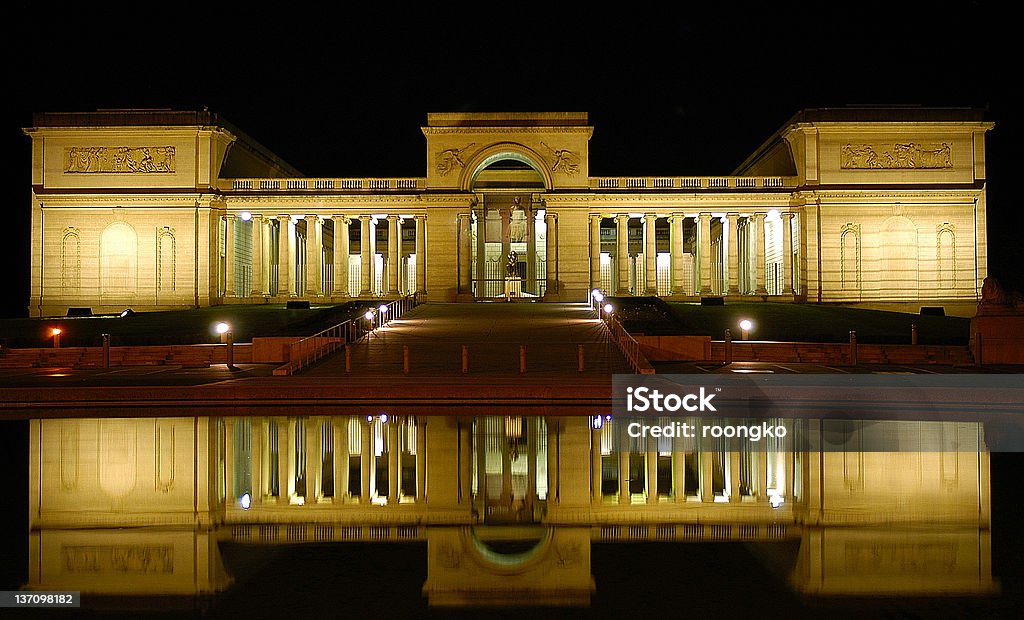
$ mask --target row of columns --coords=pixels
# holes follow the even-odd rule
[[[671,295],[692,295],[685,285],[683,222],[688,217],[680,213],[673,213],[668,218],[671,261]],[[696,215],[698,227],[698,239],[699,295],[712,295],[711,223],[713,216],[709,211]],[[629,214],[620,213],[614,216],[616,221],[616,269],[618,284],[615,295],[629,296],[629,253],[628,230]],[[657,296],[657,275],[655,226],[658,215],[653,213],[643,214],[645,274],[646,290],[641,294]],[[747,218],[755,240],[754,256],[755,294],[766,295],[764,225],[766,213],[754,213]],[[739,213],[727,213],[728,239],[727,247],[728,275],[727,295],[740,294],[738,274],[739,255],[738,250],[738,229]],[[600,228],[602,216],[593,213],[590,217],[590,255],[591,288],[601,289],[600,255],[601,251]],[[792,294],[792,241],[791,224],[794,212],[782,212],[784,289],[782,294]]]
[[[315,503],[322,500],[319,491],[322,480],[322,432],[328,419],[333,437],[333,458],[334,502],[344,502],[349,495],[349,417],[334,416],[330,418],[310,417],[305,420],[305,476],[306,484],[305,503]],[[292,431],[296,428],[294,418],[270,418],[267,423],[277,426],[277,467],[278,491],[274,503],[287,504],[291,503],[290,483],[294,474]],[[367,504],[372,500],[371,472],[375,469],[374,440],[374,421],[360,420],[360,504]],[[251,426],[251,497],[254,504],[259,504],[272,497],[264,494],[263,466],[264,428],[261,418],[253,418]],[[399,443],[400,419],[393,419],[388,430],[388,503],[398,503],[401,498],[401,457]],[[235,502],[234,483],[235,418],[224,418],[224,478],[228,502]],[[416,503],[426,502],[426,420],[416,419],[416,474]]]
[[[318,215],[306,215],[305,290],[297,293],[301,296],[348,296],[348,259],[350,255],[349,227],[357,219],[360,226],[360,245],[361,271],[359,296],[372,296],[373,292],[376,246],[374,218],[367,214],[354,219],[343,215],[333,215],[330,219],[334,222],[333,269],[334,273],[333,290],[322,291],[322,273],[323,221]],[[252,228],[252,289],[248,291],[235,291],[234,220],[237,215],[222,216],[225,221],[225,296],[230,297],[264,296],[271,293],[265,283],[263,247],[264,227],[271,219],[255,212],[251,216]],[[288,214],[280,214],[275,217],[279,223],[278,256],[278,296],[290,296],[292,271],[295,261],[291,254],[289,227],[293,217]],[[399,271],[401,247],[398,215],[389,215],[385,218],[388,227],[387,270],[384,292],[391,297],[399,294]],[[425,215],[415,215],[415,250],[417,259],[415,291],[422,296],[426,291],[426,264]]]
[[[591,430],[591,458],[592,502],[598,504],[603,503],[601,435],[607,427]],[[645,495],[647,504],[657,504],[659,500],[657,461],[659,453],[656,438],[649,438],[645,455]],[[673,450],[671,454],[672,487],[670,494],[673,502],[684,503],[690,493],[685,484],[685,462],[686,452]],[[701,502],[715,502],[712,484],[714,451],[703,450],[698,452],[698,460],[700,469],[699,496]],[[730,473],[728,495],[730,502],[741,502],[741,452],[731,451],[722,453],[727,460]],[[618,453],[618,504],[631,504],[632,496],[629,489],[630,452],[623,450]],[[763,450],[758,452],[756,495],[758,500],[768,501],[768,452]],[[793,497],[793,452],[784,451],[784,476],[785,488],[780,494],[790,502]],[[620,440],[628,441],[625,436]]]
[[[469,212],[458,215],[458,236],[459,292],[465,294],[472,292],[472,216]],[[558,294],[558,233],[557,214],[546,210],[544,216],[546,231],[545,236],[546,294]],[[526,217],[527,257],[527,280],[532,283],[536,276],[535,223],[532,217]],[[483,279],[486,237],[478,232],[485,225],[480,221],[476,240],[477,272]],[[510,221],[510,211],[502,209],[502,256],[507,256],[510,248],[508,229]]]

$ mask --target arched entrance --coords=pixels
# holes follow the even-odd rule
[[[540,519],[542,503],[548,500],[549,480],[547,447],[547,428],[542,417],[501,416],[475,418],[475,449],[474,478],[475,504],[484,524],[532,523]]]
[[[540,197],[550,185],[550,178],[539,157],[520,145],[509,144],[494,146],[481,152],[466,168],[462,183],[465,189],[478,195],[471,217],[472,244],[469,256],[473,297],[478,300],[528,300],[543,297],[545,289],[547,257],[545,242],[547,232],[544,220],[544,207]]]

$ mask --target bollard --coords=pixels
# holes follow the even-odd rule
[[[103,351],[103,358],[104,368],[110,368],[110,334],[105,333],[101,334]]]
[[[403,373],[407,375],[409,374],[409,349],[408,345],[403,345]]]
[[[464,374],[468,373],[468,345],[462,345],[462,363],[461,372]]]
[[[346,344],[344,349],[345,355],[345,372],[350,374],[351,370],[351,350],[350,345]]]
[[[733,360],[732,339],[731,329],[725,329],[724,335],[725,351],[725,364],[731,364]]]
[[[226,339],[226,365],[228,369],[234,369],[233,338],[233,332],[229,330],[225,333]]]
[[[579,343],[577,347],[578,367],[578,372],[584,372],[584,345]]]
[[[520,345],[519,350],[519,371],[521,375],[526,372],[526,345]]]
[[[851,365],[857,366],[858,362],[857,345],[856,332],[854,329],[849,332],[850,344],[850,359]]]
[[[911,345],[918,345],[918,332],[916,324],[911,324]]]

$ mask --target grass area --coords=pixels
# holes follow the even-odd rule
[[[58,327],[62,330],[61,346],[100,346],[102,333],[110,333],[113,346],[138,345],[215,343],[221,340],[212,327],[220,321],[232,325],[236,342],[248,342],[255,336],[280,336],[309,335],[363,313],[370,303],[350,302],[342,305],[314,306],[310,309],[289,310],[282,304],[262,305],[227,305],[176,311],[152,312],[140,312],[126,318],[106,317],[28,319],[24,318],[0,320],[0,341],[11,347],[47,347],[52,345],[51,328]]]
[[[706,306],[690,303],[652,301],[648,298],[620,298],[613,301],[627,329],[637,333],[655,334],[710,335],[716,340],[722,339],[725,329],[731,329],[734,339],[740,339],[739,320],[748,318],[755,324],[748,337],[753,340],[770,340],[816,342],[847,342],[850,330],[855,330],[860,343],[910,343],[912,323],[917,325],[919,344],[967,345],[969,338],[970,319],[958,317],[942,317],[811,304],[753,303],[732,303],[722,306]]]

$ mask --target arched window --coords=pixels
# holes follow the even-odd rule
[[[100,268],[101,290],[104,295],[131,295],[136,292],[137,280],[137,236],[134,230],[128,225],[124,223],[116,223],[109,226],[102,234],[100,244]]]
[[[161,292],[171,292],[175,291],[176,273],[176,241],[173,228],[165,226],[157,229],[156,284],[157,290]]]
[[[937,278],[940,294],[952,295],[956,286],[955,257],[955,233],[953,228],[949,223],[944,223],[937,228]]]
[[[79,231],[73,227],[69,227],[65,230],[62,242],[61,265],[62,290],[65,295],[73,295],[79,292],[81,276],[80,243]]]
[[[860,291],[861,276],[860,269],[861,262],[860,245],[860,226],[852,223],[848,223],[842,227],[841,236],[841,243],[840,272],[841,286],[843,290]]]

